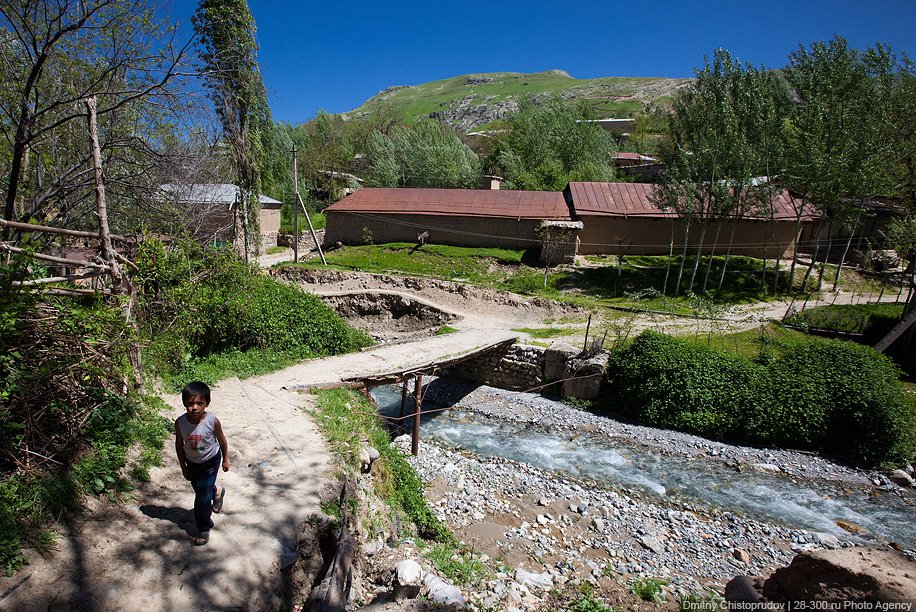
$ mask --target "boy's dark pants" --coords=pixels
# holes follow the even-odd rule
[[[214,526],[211,516],[212,512],[212,502],[215,483],[221,463],[221,452],[218,452],[214,457],[202,463],[194,463],[190,461],[186,463],[190,477],[190,480],[195,492],[194,511],[194,516],[197,528],[199,532],[207,531]]]

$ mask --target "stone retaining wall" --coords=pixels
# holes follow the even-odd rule
[[[599,398],[602,382],[608,359],[607,353],[603,352],[593,355],[583,356],[576,348],[563,344],[555,344],[547,349],[515,344],[501,351],[494,351],[443,369],[441,375],[463,378],[494,387],[515,391],[535,390],[563,396],[591,400]],[[542,388],[543,384],[555,381],[557,384]]]
[[[542,384],[544,365],[544,348],[514,344],[503,351],[494,351],[477,358],[457,364],[443,370],[441,375],[468,379],[483,384],[499,388],[517,391],[533,389]]]

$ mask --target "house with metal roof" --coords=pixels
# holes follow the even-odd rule
[[[569,208],[561,192],[406,188],[364,188],[342,199],[326,209],[326,243],[355,244],[397,242],[415,242],[420,234],[428,232],[427,242],[472,247],[499,247],[521,249],[540,246],[537,228],[545,220],[571,220]]]
[[[651,200],[657,185],[646,183],[571,182],[563,192],[445,189],[368,188],[357,191],[326,209],[326,243],[360,244],[415,241],[425,232],[427,242],[460,246],[518,248],[540,247],[543,241],[545,221],[578,221],[570,238],[575,244],[574,253],[583,254],[668,255],[672,241],[682,247],[685,235],[684,223],[674,211],[662,209]],[[809,233],[818,218],[813,208],[785,190],[777,190],[772,205],[772,214],[744,216],[736,221],[709,222],[703,248],[712,251],[718,233],[720,248],[730,241],[734,229],[731,253],[763,258],[786,257],[794,253],[800,229]],[[699,231],[689,231],[687,244],[696,249]]]
[[[564,191],[564,196],[572,211],[574,218],[583,222],[583,228],[580,234],[579,254],[667,255],[671,247],[672,237],[675,244],[684,246],[684,223],[674,211],[662,209],[651,200],[657,185],[645,183],[571,182]],[[731,253],[761,258],[787,257],[794,254],[799,237],[808,235],[819,217],[814,209],[800,198],[783,189],[778,189],[772,201],[772,214],[748,214],[735,221],[710,222],[705,233],[704,248],[708,253],[714,248],[717,234],[720,248],[732,241]],[[699,232],[694,229],[687,233],[688,245],[694,249],[698,246]]]
[[[214,244],[237,244],[241,239],[241,230],[238,226],[238,210],[242,190],[234,184],[172,184],[161,185],[159,196],[187,213],[187,225],[193,236],[204,242]],[[280,227],[280,214],[281,202],[264,195],[259,195],[259,221],[262,249],[275,245]]]

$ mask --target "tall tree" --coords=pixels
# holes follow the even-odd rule
[[[890,107],[897,62],[890,50],[882,45],[862,51],[851,48],[843,38],[836,36],[831,41],[813,43],[809,49],[801,46],[789,56],[790,63],[784,74],[796,100],[786,121],[784,134],[786,157],[783,166],[783,176],[788,185],[816,207],[827,220],[826,231],[820,227],[815,259],[821,247],[820,235],[830,239],[835,229],[842,227],[850,236],[845,243],[836,281],[838,282],[846,254],[867,201],[888,188],[888,162],[892,157],[893,140],[891,136]],[[820,288],[823,272],[821,268],[818,284]],[[828,255],[832,245],[827,244]],[[805,279],[811,274],[810,266]]]
[[[702,287],[705,292],[722,225],[731,220],[733,230],[739,219],[753,208],[767,207],[769,187],[766,181],[754,180],[768,171],[769,143],[777,140],[772,133],[777,124],[771,79],[769,72],[739,63],[727,50],[717,49],[711,61],[707,58],[703,67],[697,70],[695,83],[677,95],[670,118],[669,142],[665,148],[665,156],[670,168],[660,187],[659,201],[669,203],[685,221],[685,227],[691,222],[698,226],[696,254],[687,290],[692,292],[705,246],[708,226],[714,224],[716,231]],[[732,231],[727,254],[730,254],[734,232]],[[684,189],[684,183],[692,184],[694,189]],[[688,197],[689,201],[677,201],[682,197]],[[724,267],[720,279],[720,288],[724,275]]]
[[[158,20],[146,0],[22,0],[0,0],[0,76],[6,84],[0,98],[1,125],[9,143],[4,219],[36,220],[66,225],[93,210],[94,179],[89,146],[77,120],[85,121],[86,113],[81,100],[96,98],[100,148],[112,196],[143,183],[155,156],[149,147],[153,134],[163,123],[163,109],[178,107],[173,86],[185,57],[185,48],[174,46],[174,28]]]
[[[406,186],[417,187],[474,188],[479,183],[481,172],[481,163],[476,154],[467,147],[447,125],[431,121],[423,121],[414,125],[397,127],[388,135],[376,130],[370,138],[367,154],[371,169],[370,179],[377,185],[388,187]]]
[[[256,25],[246,0],[201,0],[192,20],[205,70],[204,82],[212,100],[223,131],[223,135],[231,150],[238,185],[241,191],[240,209],[246,262],[249,256],[250,236],[257,235],[260,184],[266,136],[273,127],[266,92],[257,61]]]
[[[561,190],[571,181],[610,181],[614,179],[613,162],[617,147],[611,134],[588,120],[595,118],[593,112],[585,105],[570,107],[558,99],[552,99],[541,105],[526,100],[521,103],[517,112],[507,119],[506,131],[502,134],[489,164],[494,172],[504,177],[509,188],[532,190]]]

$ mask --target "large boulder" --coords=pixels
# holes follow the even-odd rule
[[[858,601],[885,602],[907,600],[916,600],[916,563],[901,553],[891,550],[871,548],[849,548],[837,550],[825,550],[801,553],[795,557],[789,566],[778,569],[764,581],[758,579],[753,583],[764,601],[783,603],[791,601]],[[726,586],[726,600],[731,601],[748,601],[750,597],[747,591],[748,581],[747,577],[738,577]],[[730,592],[742,594],[728,599]]]

